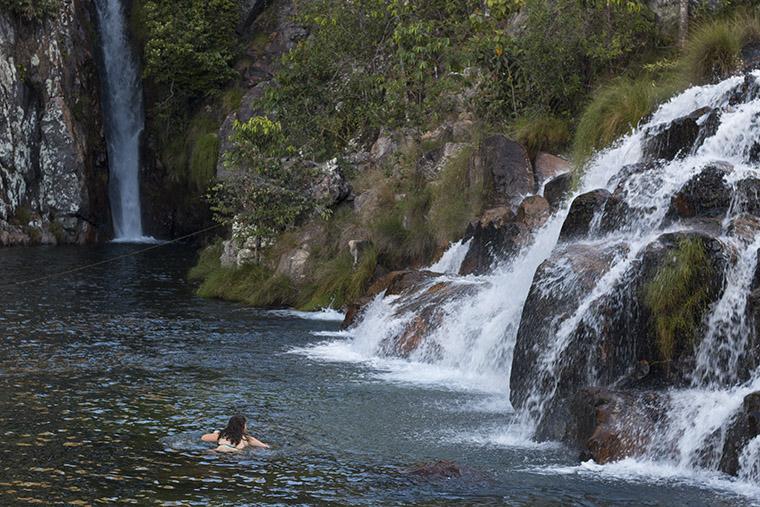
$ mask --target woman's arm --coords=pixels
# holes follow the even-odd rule
[[[201,437],[201,440],[207,442],[217,442],[219,438],[219,431],[214,431],[213,433],[205,434]]]
[[[266,448],[270,448],[270,446],[249,435],[246,438],[249,445],[256,447]]]

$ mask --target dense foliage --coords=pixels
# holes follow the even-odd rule
[[[170,117],[178,115],[194,101],[220,90],[235,74],[231,66],[236,55],[237,39],[235,30],[238,23],[240,9],[236,0],[141,0],[133,8],[133,23],[138,36],[143,41],[143,54],[144,76],[157,94],[155,101],[163,115]]]
[[[363,0],[348,3],[340,0],[318,0],[304,3],[300,20],[311,28],[311,36],[287,56],[276,87],[270,94],[271,106],[296,144],[306,146],[319,156],[331,157],[356,137],[371,133],[373,127],[433,123],[463,100],[474,100],[484,118],[499,124],[530,112],[541,111],[566,116],[577,112],[595,80],[626,65],[633,56],[652,46],[655,32],[652,14],[636,2],[583,2],[578,0],[540,1],[437,0],[422,2]],[[519,6],[525,15],[523,26],[511,26],[508,20]]]
[[[0,10],[15,14],[29,20],[39,20],[55,14],[60,4],[60,0],[0,0]]]

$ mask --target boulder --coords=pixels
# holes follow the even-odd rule
[[[526,195],[534,193],[536,186],[531,162],[527,150],[520,144],[507,138],[502,135],[498,134],[486,137],[481,143],[473,159],[470,169],[477,174],[470,180],[481,180],[485,182],[487,187],[493,188],[495,201],[499,204],[517,204]]]
[[[696,141],[699,136],[700,128],[696,120],[693,116],[687,116],[674,120],[665,127],[654,127],[645,133],[647,140],[642,148],[644,161],[652,161],[660,159],[668,160],[672,160],[679,156],[684,156],[690,152]],[[661,129],[658,131],[653,129]]]
[[[538,196],[530,196],[525,198],[518,208],[516,216],[516,221],[524,225],[531,230],[535,230],[543,226],[547,221],[551,215],[551,208],[548,202],[544,197]]]
[[[568,194],[572,187],[572,173],[568,172],[559,175],[546,182],[544,186],[543,195],[553,209],[557,209]]]
[[[647,389],[687,385],[694,368],[694,338],[703,334],[704,329],[694,329],[694,335],[679,334],[670,345],[669,356],[664,358],[656,326],[658,316],[653,315],[646,298],[647,289],[663,267],[670,263],[683,240],[696,241],[704,251],[709,265],[708,278],[690,282],[706,287],[706,300],[699,302],[702,314],[695,317],[696,322],[704,322],[704,313],[720,296],[725,281],[727,257],[726,246],[719,240],[702,232],[665,233],[641,250],[631,259],[628,245],[622,241],[606,244],[560,243],[550,257],[537,270],[524,307],[515,345],[510,382],[510,399],[515,409],[526,411],[538,420],[536,438],[571,441],[574,434],[571,412],[572,399],[580,388],[590,385],[605,387]],[[612,279],[604,278],[613,265],[617,265],[628,258],[626,269]],[[553,354],[548,362],[542,355],[553,350]],[[603,291],[594,293],[601,282]],[[579,308],[584,308],[583,314],[575,315]],[[685,297],[676,291],[673,297]]]
[[[307,267],[310,256],[310,252],[302,248],[298,248],[285,253],[280,257],[276,271],[278,274],[283,275],[297,282],[303,282],[307,277]]]
[[[314,199],[318,202],[329,207],[333,207],[339,204],[348,198],[352,190],[350,185],[344,176],[338,164],[337,158],[317,166],[315,181],[311,188],[311,192]]]
[[[732,475],[736,475],[739,470],[739,459],[744,448],[751,440],[760,435],[760,390],[749,394],[745,396],[742,405],[729,428],[728,428],[721,453],[719,468],[722,472]]]
[[[560,234],[560,239],[564,241],[585,237],[591,232],[591,228],[595,218],[599,213],[603,213],[608,202],[614,199],[611,193],[604,189],[598,189],[581,195],[575,198],[571,205],[568,216],[563,224]]]
[[[398,142],[394,140],[390,132],[384,129],[380,133],[377,139],[371,148],[370,153],[371,158],[374,163],[379,164],[384,161],[398,149]]]
[[[516,253],[526,243],[528,236],[528,231],[526,226],[515,221],[515,215],[508,207],[503,206],[486,210],[479,220],[475,221],[468,226],[463,240],[471,243],[460,268],[460,275],[477,274],[486,273],[497,259]]]
[[[731,189],[724,178],[728,171],[726,167],[714,165],[706,168],[692,178],[677,192],[672,196],[670,207],[666,216],[671,219],[708,218],[717,218],[725,215],[731,203]]]
[[[534,166],[534,171],[536,182],[538,186],[562,174],[570,173],[572,169],[570,162],[563,158],[543,152],[539,152],[535,159]]]
[[[593,459],[596,463],[605,464],[645,453],[655,435],[655,429],[658,421],[662,416],[667,400],[667,396],[653,392],[623,391],[616,391],[603,388],[592,387],[580,389],[575,397],[572,408],[572,414],[577,436],[575,443],[580,450],[581,460]]]

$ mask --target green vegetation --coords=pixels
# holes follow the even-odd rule
[[[377,264],[377,253],[373,248],[364,253],[359,263],[354,268],[351,256],[346,252],[323,264],[318,271],[315,283],[306,289],[305,293],[307,298],[305,302],[300,305],[302,309],[309,311],[330,307],[340,308],[360,298],[365,292],[375,272]]]
[[[737,69],[740,47],[760,37],[759,18],[724,7],[700,10],[685,50],[671,46],[676,37],[663,31],[643,1],[571,0],[390,0],[311,0],[296,3],[297,21],[307,27],[309,35],[284,56],[274,82],[258,105],[265,115],[235,125],[230,138],[233,148],[223,160],[230,177],[213,185],[208,197],[217,221],[236,225],[236,239],[259,238],[264,245],[259,263],[236,270],[214,265],[202,277],[201,294],[267,304],[290,304],[311,309],[327,305],[342,306],[356,299],[378,272],[426,264],[451,241],[458,239],[488,203],[490,189],[470,180],[468,164],[481,132],[508,132],[525,145],[533,157],[540,151],[570,151],[580,167],[592,154],[633,129],[665,99],[692,84],[710,81]],[[231,32],[210,35],[215,22],[196,0],[183,0],[188,11],[163,27],[155,22],[168,12],[167,0],[139,0],[137,28],[144,40],[147,78],[155,84],[156,110],[167,118],[176,118],[181,110],[193,111],[184,127],[164,136],[162,160],[186,187],[201,191],[213,175],[219,139],[215,136],[226,112],[238,108],[245,93],[239,81],[230,80],[235,46]],[[400,134],[400,150],[380,164],[349,176],[356,194],[371,189],[367,211],[354,212],[348,204],[327,210],[307,192],[315,174],[303,160],[338,160],[358,147],[368,148],[381,129]],[[693,245],[680,245],[673,265],[664,266],[647,291],[647,300],[657,321],[661,354],[670,358],[676,342],[691,331],[695,291],[685,291],[680,304],[669,308],[670,299],[657,297],[658,285],[679,283],[689,288],[695,274],[682,266],[698,262]],[[306,243],[310,253],[306,280],[292,283],[273,273],[281,255]],[[446,163],[436,176],[422,160],[454,138],[472,144]],[[418,134],[460,120],[460,112],[477,119],[470,132],[432,136],[422,143]],[[367,239],[373,246],[355,267],[345,244],[350,239]],[[258,52],[269,42],[264,30],[247,43]],[[170,83],[173,65],[194,67]],[[228,0],[215,3],[232,27]],[[179,29],[194,35],[191,45],[186,34],[174,37]],[[175,97],[161,94],[178,86]],[[189,43],[194,55],[184,54]],[[519,26],[513,20],[520,9]]]
[[[573,149],[576,161],[583,162],[595,151],[608,145],[637,126],[641,119],[652,111],[660,98],[660,91],[655,83],[648,79],[637,79],[621,78],[600,89],[595,98],[581,115],[575,134]]]
[[[708,83],[724,78],[738,70],[741,64],[740,53],[743,46],[748,43],[760,41],[760,19],[748,13],[743,13],[737,16],[702,23],[692,32],[685,50],[684,58],[686,78],[695,84]]]
[[[644,288],[644,303],[653,316],[660,358],[664,361],[672,361],[675,352],[693,344],[697,337],[704,313],[710,302],[710,284],[713,277],[713,268],[702,241],[698,239],[681,239],[674,252],[670,253],[658,270],[655,276]]]
[[[14,14],[28,20],[41,20],[49,16],[55,15],[60,5],[60,0],[0,0],[0,10]]]
[[[308,183],[309,171],[296,162],[291,164],[283,160],[285,156],[293,153],[294,149],[288,145],[280,124],[265,117],[254,117],[245,122],[235,121],[230,139],[232,147],[226,154],[225,165],[231,175],[213,188],[210,197],[211,206],[217,221],[224,223],[236,222],[246,228],[246,235],[260,238],[266,241],[274,241],[279,235],[313,212],[324,212],[309,194]]]
[[[189,273],[189,279],[202,281],[197,293],[202,297],[222,299],[241,302],[260,307],[271,307],[290,306],[295,303],[295,292],[291,282],[283,276],[275,276],[261,264],[249,264],[240,268],[226,267],[221,266],[220,259],[222,247],[220,242],[202,251],[198,263]]]
[[[561,152],[571,140],[569,122],[559,117],[548,114],[539,114],[533,113],[519,117],[514,123],[513,129],[515,139],[524,145],[533,159],[541,151]]]
[[[219,149],[219,141],[217,133],[208,133],[201,136],[193,145],[190,165],[191,173],[191,179],[198,189],[202,190],[206,189],[215,176]]]
[[[174,119],[182,117],[185,111],[200,99],[218,92],[236,75],[231,67],[237,52],[237,39],[235,30],[238,23],[240,8],[236,0],[141,0],[136,2],[132,12],[132,27],[142,42],[144,75],[155,97],[153,113],[166,120],[162,127],[171,127]]]

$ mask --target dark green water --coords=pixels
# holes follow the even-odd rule
[[[752,499],[686,481],[651,481],[600,474],[577,467],[572,453],[559,447],[512,447],[473,437],[502,427],[508,419],[502,400],[488,394],[382,380],[367,364],[321,362],[291,351],[323,340],[312,333],[337,330],[338,322],[301,319],[197,298],[183,276],[193,261],[193,251],[166,247],[80,273],[38,284],[0,288],[0,432],[4,443],[0,451],[0,505],[90,505],[273,505],[278,504],[443,505],[747,505]],[[135,250],[135,246],[109,245],[95,248],[24,248],[0,250],[3,284],[77,267]],[[220,428],[229,416],[239,412],[250,416],[254,435],[272,444],[274,449],[218,456],[197,440],[203,431]],[[462,478],[424,477],[409,472],[417,465],[442,460],[455,460],[463,470]]]

